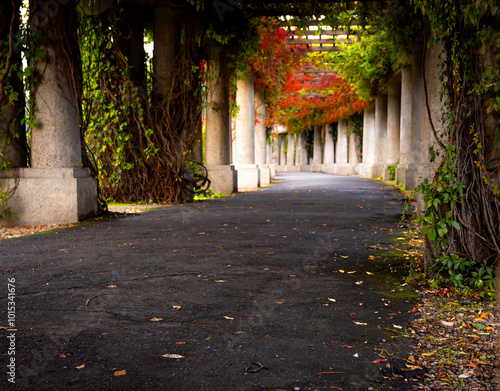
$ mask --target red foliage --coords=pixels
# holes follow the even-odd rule
[[[255,56],[250,59],[250,65],[256,75],[255,84],[267,88],[267,95],[268,117],[265,125],[276,123],[288,126],[289,129],[297,131],[310,129],[315,125],[319,125],[344,119],[364,109],[368,103],[359,99],[354,88],[347,82],[336,75],[331,73],[320,73],[312,77],[299,71],[305,66],[312,67],[313,63],[307,60],[306,49],[295,46],[287,45],[288,32],[281,27],[268,23],[261,31],[261,43]],[[322,66],[323,58],[315,58],[313,62]]]

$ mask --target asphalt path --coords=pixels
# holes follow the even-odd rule
[[[167,207],[137,215],[99,217],[70,228],[0,242],[0,309],[0,367],[0,388],[18,390],[154,390],[182,391],[199,390],[369,390],[406,389],[418,374],[404,369],[408,352],[406,335],[414,303],[402,274],[405,257],[393,247],[401,240],[400,216],[404,209],[400,194],[382,183],[362,178],[312,173],[280,173],[277,183],[265,189],[192,204]],[[7,366],[15,357],[15,384]]]

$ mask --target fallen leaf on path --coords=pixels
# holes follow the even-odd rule
[[[223,283],[227,282],[227,280],[215,280],[216,283]]]
[[[115,377],[126,375],[127,371],[126,373],[126,370],[122,370],[118,371],[115,371],[114,374]]]
[[[345,258],[349,258],[349,256],[346,256],[339,254],[340,257]]]
[[[352,349],[350,348],[357,348],[357,346],[352,345],[354,346],[344,345],[342,347],[348,348]]]
[[[369,324],[361,322],[354,321],[353,323],[357,325],[366,326]]]
[[[76,365],[75,369],[83,369],[85,366],[85,364],[81,364],[83,365],[77,366]]]
[[[332,302],[336,302],[336,299],[330,298],[327,299]]]
[[[224,318],[230,320],[234,320],[234,318],[232,317],[227,316],[223,316]]]
[[[455,323],[456,322],[441,321],[441,324],[447,327],[453,327]]]
[[[106,287],[111,288],[115,288],[118,286],[114,285],[109,285]]]
[[[378,359],[373,361],[372,362],[372,363],[376,363],[385,362],[388,360],[386,359]]]
[[[355,271],[352,271],[348,272],[348,274],[353,274],[357,272]]]
[[[366,271],[366,274],[370,275],[374,275],[374,273]]]
[[[158,318],[154,317],[150,319],[149,320],[149,321],[154,322],[158,322],[164,319],[162,318]]]
[[[181,355],[175,354],[164,354],[159,356],[161,357],[175,359],[181,359],[186,357]]]
[[[352,356],[357,358],[358,357],[359,357],[358,353],[357,353]]]
[[[246,331],[239,331],[231,333],[237,335],[240,334],[244,334],[248,332]]]
[[[187,343],[185,342],[176,342],[177,345],[184,345]]]
[[[345,271],[341,269],[338,271],[341,273],[345,273]]]
[[[181,306],[175,305],[173,305],[172,308],[176,310],[180,310],[181,308]]]
[[[363,281],[358,281],[354,284],[359,285],[363,284]]]
[[[402,329],[404,327],[397,325],[393,324],[393,327],[398,329]]]

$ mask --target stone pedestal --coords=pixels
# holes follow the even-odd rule
[[[255,164],[250,164],[246,165],[242,164],[236,166],[237,176],[237,185],[238,191],[248,191],[257,189],[259,185],[260,177],[260,171]]]
[[[272,184],[272,182],[276,177],[277,165],[273,163],[269,165],[270,175],[270,181]]]
[[[15,189],[6,206],[11,208],[12,217],[0,220],[1,226],[56,224],[70,224],[94,215],[98,212],[97,195],[97,185],[95,180],[87,169],[75,168],[19,168],[0,172],[0,185],[5,185],[6,189]]]
[[[268,164],[257,164],[257,168],[259,169],[259,186],[268,186],[271,182],[271,177],[270,168]]]
[[[207,165],[206,167],[209,173],[210,185],[213,193],[231,194],[238,191],[237,180],[237,173],[233,165]]]

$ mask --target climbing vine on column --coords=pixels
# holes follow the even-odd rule
[[[428,19],[432,46],[437,42],[443,45],[441,81],[444,107],[443,121],[446,127],[445,136],[438,141],[445,147],[444,156],[432,181],[426,181],[418,188],[423,194],[425,207],[422,232],[426,237],[427,273],[435,278],[436,282],[449,281],[459,288],[479,288],[488,294],[493,295],[495,269],[500,257],[499,143],[500,75],[499,53],[500,47],[500,35],[497,30],[500,23],[500,15],[497,3],[491,0],[477,2],[469,0],[422,1],[416,0],[415,4]]]

